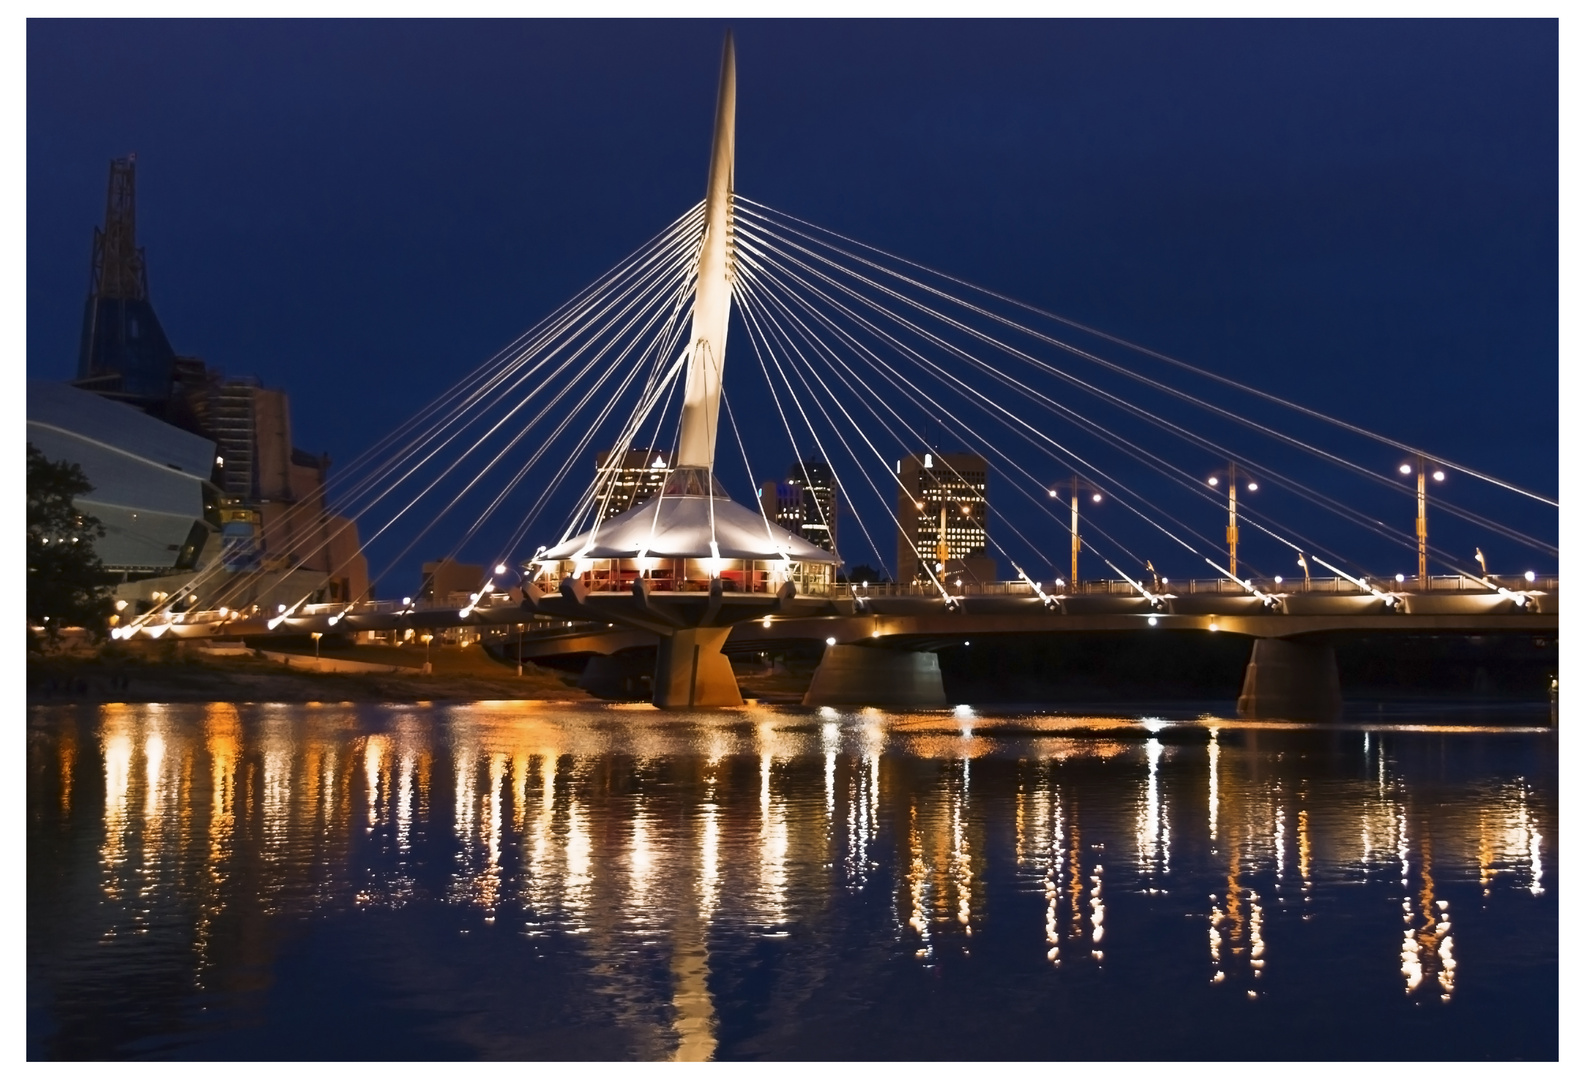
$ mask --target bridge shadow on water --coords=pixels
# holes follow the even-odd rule
[[[1149,711],[1178,716],[1233,716],[1252,646],[1249,637],[1168,630],[1070,635],[1003,635],[975,638],[938,650],[947,702],[980,705],[1053,705],[1132,714]],[[1515,705],[1545,706],[1558,668],[1557,639],[1514,634],[1485,636],[1346,636],[1333,641],[1344,699],[1343,719],[1373,719],[1401,708],[1472,718],[1486,714],[1499,724]],[[775,649],[733,656],[734,670],[745,698],[784,704],[801,702],[823,653],[821,642],[781,642]],[[641,648],[594,660],[582,655],[538,659],[539,664],[585,674],[584,688],[607,700],[648,701],[655,650]],[[509,645],[500,650],[502,662],[513,663]]]

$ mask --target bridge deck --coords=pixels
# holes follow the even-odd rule
[[[1227,582],[1182,583],[1150,597],[1128,582],[1097,582],[1044,599],[1026,582],[994,583],[957,589],[951,606],[938,594],[917,586],[885,585],[853,588],[840,597],[801,596],[778,602],[773,597],[728,594],[718,600],[716,625],[733,624],[730,646],[734,651],[779,641],[833,641],[917,648],[970,635],[1093,633],[1148,629],[1228,632],[1262,639],[1346,633],[1558,633],[1559,595],[1557,579],[1494,581],[1500,592],[1459,579],[1432,579],[1432,588],[1366,592],[1346,579],[1320,579],[1301,589],[1258,596]],[[578,604],[556,595],[523,602],[515,591],[483,597],[467,607],[386,603],[315,605],[272,617],[234,612],[193,612],[143,629],[148,634],[202,639],[372,631],[443,630],[464,627],[511,629],[523,639],[524,658],[580,652],[607,653],[656,642],[657,632],[622,624],[634,601],[628,593],[590,593]],[[684,611],[710,603],[705,593],[652,594],[646,607]]]

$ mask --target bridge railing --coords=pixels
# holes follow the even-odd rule
[[[1430,577],[1423,591],[1417,579],[1368,579],[1370,584],[1383,592],[1404,593],[1434,592],[1491,593],[1495,589],[1465,576],[1449,575]],[[1251,579],[1253,585],[1266,594],[1286,593],[1357,594],[1363,590],[1355,581],[1340,577],[1314,577],[1306,579]],[[1181,595],[1249,595],[1248,587],[1226,578],[1164,579],[1151,591]],[[930,583],[837,584],[837,595],[863,598],[940,596],[939,590]],[[1139,590],[1129,581],[1112,579],[1098,579],[1060,586],[1041,584],[1048,596],[1118,596],[1139,595]],[[1021,580],[1002,582],[971,582],[946,587],[954,596],[1034,596],[1034,587]],[[1516,591],[1557,592],[1559,578],[1536,576],[1532,581],[1521,575],[1488,576],[1492,585]]]
[[[518,606],[521,597],[514,592],[496,591],[473,600],[471,594],[456,594],[439,601],[429,600],[404,603],[398,600],[305,604],[289,613],[302,616],[379,615],[456,611],[471,604],[482,611]],[[1466,577],[1449,575],[1430,578],[1424,591],[1417,580],[1370,579],[1370,584],[1383,592],[1407,594],[1426,593],[1495,593],[1497,587],[1518,592],[1558,593],[1560,580],[1557,576],[1490,575],[1490,586]],[[937,599],[941,594],[932,584],[883,582],[863,584],[834,583],[829,594],[838,599],[869,599],[899,597]],[[1362,590],[1356,582],[1342,577],[1312,577],[1309,581],[1252,579],[1255,586],[1267,594],[1323,594],[1358,595]],[[1172,595],[1248,595],[1248,588],[1225,578],[1161,581],[1158,591]],[[1099,579],[1061,587],[1043,586],[1047,596],[1062,598],[1077,596],[1135,596],[1139,590],[1127,580]],[[967,582],[947,588],[952,595],[966,597],[1035,597],[1031,584],[1018,580],[998,582]],[[173,614],[170,621],[180,624],[212,624],[235,619],[246,613],[205,609]],[[556,633],[588,624],[582,620],[549,619],[523,612],[527,633]]]

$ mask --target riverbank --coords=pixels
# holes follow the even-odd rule
[[[207,652],[168,641],[64,650],[49,654],[29,654],[27,668],[28,704],[82,703],[275,702],[345,701],[366,702],[517,700],[593,701],[568,674],[525,664],[522,676],[476,649],[436,648],[430,652],[431,674],[423,673],[424,654],[418,649],[337,650],[335,658],[370,664],[366,671],[311,671],[313,653],[292,653],[293,667],[246,650],[233,653]]]

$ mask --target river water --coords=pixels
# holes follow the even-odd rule
[[[121,705],[31,708],[27,720],[27,1034],[29,1058],[981,1059],[1555,1058],[1558,1052],[1557,737],[1542,714],[1517,713],[1482,727],[1395,714],[1328,728],[1024,711],[907,713],[761,708],[689,716],[631,706],[481,705]]]

